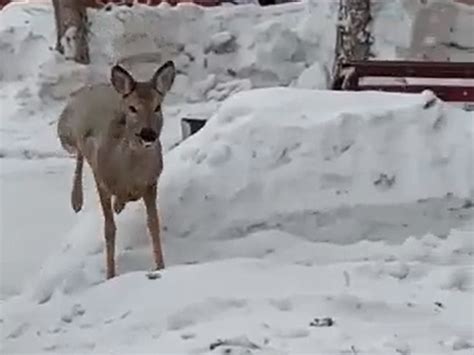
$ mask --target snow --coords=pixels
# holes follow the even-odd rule
[[[103,352],[220,353],[228,348],[238,354],[284,354],[306,352],[328,353],[350,351],[358,353],[470,353],[474,344],[471,329],[473,318],[465,314],[473,305],[473,214],[470,202],[473,198],[473,114],[437,101],[428,93],[412,95],[365,92],[354,93],[282,88],[266,88],[239,93],[226,100],[204,128],[165,155],[165,170],[160,182],[159,203],[163,220],[165,257],[169,267],[154,281],[145,276],[153,264],[142,205],[133,203],[118,217],[118,277],[105,283],[101,216],[95,207],[79,215],[77,223],[20,296],[2,302],[3,352]],[[330,327],[310,326],[315,318],[331,317],[335,323]],[[224,343],[211,351],[209,346],[220,339]]]
[[[91,25],[90,48],[91,66],[75,65],[54,54],[51,48],[55,40],[53,10],[47,3],[24,6],[7,6],[2,10],[0,27],[3,63],[11,63],[20,58],[18,64],[1,65],[0,76],[3,80],[2,102],[14,102],[4,118],[0,149],[2,156],[17,157],[27,154],[37,156],[64,156],[64,152],[51,134],[50,124],[57,116],[67,96],[85,84],[107,81],[110,65],[118,61],[139,78],[148,78],[156,69],[156,63],[172,58],[177,64],[179,71],[167,105],[164,141],[165,147],[173,146],[180,138],[178,119],[189,112],[193,115],[202,110],[206,118],[231,94],[254,87],[289,85],[298,78],[303,70],[317,62],[325,73],[332,67],[333,56],[335,7],[329,3],[309,2],[271,7],[248,5],[204,9],[185,3],[174,8],[164,5],[154,9],[138,5],[132,10],[126,7],[111,7],[110,11],[89,11]],[[23,134],[26,125],[39,134],[32,136]],[[315,79],[327,86],[327,77]],[[30,63],[33,52],[35,60],[34,65]]]
[[[471,354],[474,347],[472,331],[474,227],[474,114],[437,100],[431,93],[413,94],[326,92],[332,62],[337,3],[309,1],[265,8],[249,5],[203,9],[187,4],[150,10],[139,5],[134,13],[126,8],[92,12],[91,67],[66,62],[51,50],[55,37],[50,5],[8,6],[0,12],[0,103],[1,107],[0,166],[1,222],[0,353],[149,353],[278,355],[283,354]],[[162,220],[166,270],[149,275],[153,263],[142,204],[132,202],[117,218],[117,277],[105,282],[101,215],[90,171],[86,169],[84,210],[76,216],[68,205],[74,164],[60,148],[55,133],[55,121],[69,94],[85,84],[107,80],[107,67],[118,59],[138,77],[147,77],[159,62],[173,56],[180,72],[164,108],[165,169],[160,182],[159,207]],[[404,1],[375,3],[377,56],[398,56],[410,46],[409,31],[413,18]],[[211,118],[202,130],[180,144],[179,117]],[[463,16],[458,27],[466,26]]]
[[[401,245],[391,246],[381,242],[363,242],[341,246],[323,243],[309,243],[289,234],[271,230],[248,235],[256,243],[273,241],[275,250],[258,259],[241,258],[168,268],[158,280],[148,280],[143,271],[130,272],[108,282],[103,282],[80,293],[68,296],[58,293],[48,302],[40,306],[19,301],[3,306],[3,352],[66,353],[123,353],[250,354],[343,353],[470,354],[474,346],[471,329],[473,318],[465,312],[472,308],[472,283],[462,292],[458,288],[440,286],[440,279],[462,273],[472,278],[472,233],[453,230],[446,240],[431,236],[420,239],[409,239]],[[332,317],[333,327],[311,327],[314,318]],[[303,253],[311,257],[312,263],[294,263],[290,256]],[[218,340],[228,344],[208,350],[212,344],[219,344]],[[405,269],[403,275],[393,272],[400,266]]]
[[[157,63],[173,58],[179,69],[175,85],[167,103],[164,142],[166,148],[173,146],[180,140],[179,118],[189,115],[209,118],[224,99],[237,92],[253,88],[290,85],[295,87],[323,89],[327,87],[334,57],[335,31],[338,3],[330,1],[307,0],[300,2],[276,6],[260,7],[252,4],[211,8],[200,8],[187,3],[173,7],[163,5],[152,9],[143,5],[136,5],[132,10],[127,7],[111,7],[111,10],[89,11],[90,29],[90,54],[93,65],[87,66],[77,65],[56,55],[53,49],[56,40],[52,7],[47,3],[6,6],[1,12],[0,30],[1,62],[0,69],[2,110],[2,129],[0,139],[0,155],[11,157],[65,157],[50,128],[68,95],[87,83],[107,81],[109,66],[118,61],[139,77],[148,77],[156,68]],[[411,1],[374,1],[374,55],[378,58],[394,59],[408,57],[411,49],[410,39],[416,16],[424,7]],[[454,60],[471,61],[472,42],[470,19],[472,9],[466,6],[457,5],[460,9],[449,40],[456,46],[446,49]]]
[[[268,88],[239,93],[227,100],[199,133],[189,138],[165,156],[165,169],[160,181],[160,204],[166,243],[171,243],[166,257],[172,265],[225,257],[222,251],[212,252],[212,244],[217,241],[243,237],[254,231],[276,228],[319,242],[349,243],[364,239],[397,242],[404,235],[432,232],[442,234],[472,215],[468,208],[464,216],[452,207],[463,203],[445,197],[452,195],[459,199],[470,199],[473,194],[473,115],[438,101],[425,108],[432,98],[429,94],[415,95],[335,92],[282,88]],[[101,231],[100,215],[93,211],[72,232],[65,250],[59,252],[60,259],[65,259],[66,267],[54,260],[44,266],[33,292],[34,298],[40,301],[49,298],[56,288],[73,284],[77,288],[86,288],[102,279],[102,241],[96,237]],[[137,208],[119,216],[119,240],[123,239],[121,249],[132,250],[130,256],[123,256],[133,269],[145,268],[149,253],[142,208]],[[89,235],[76,245],[80,234]],[[142,235],[143,239],[137,240],[135,235]],[[197,244],[190,249],[188,243]]]

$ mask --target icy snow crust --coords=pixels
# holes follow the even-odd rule
[[[251,6],[204,10],[189,5],[148,11],[141,7],[134,15],[128,10],[92,13],[92,55],[97,64],[85,68],[60,60],[46,47],[53,44],[54,32],[50,6],[7,7],[0,14],[0,101],[1,107],[0,168],[1,190],[2,275],[0,311],[0,353],[124,353],[269,355],[296,354],[471,354],[473,349],[474,237],[474,115],[439,101],[428,93],[414,95],[317,91],[327,85],[326,73],[331,64],[334,9],[330,2],[306,2],[263,9]],[[212,118],[202,130],[166,153],[159,198],[167,269],[154,281],[145,276],[153,264],[143,208],[139,203],[130,204],[117,218],[117,278],[105,282],[101,213],[88,170],[85,183],[85,210],[73,216],[68,203],[73,164],[58,147],[54,126],[58,113],[69,93],[86,83],[105,80],[105,66],[119,58],[138,75],[147,76],[155,67],[149,63],[176,55],[181,74],[166,106],[165,146],[170,149],[179,139],[178,118],[188,113]],[[397,46],[408,46],[401,32],[393,31],[378,42],[378,51],[395,55]],[[394,19],[392,9],[402,10],[400,1],[375,10]],[[315,318],[332,317],[332,327],[315,327]],[[303,88],[258,88],[286,84]],[[402,14],[403,21],[392,21],[405,25],[411,21]]]

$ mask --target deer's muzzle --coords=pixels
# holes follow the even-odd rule
[[[153,143],[158,138],[157,135],[156,131],[150,128],[143,128],[137,135],[142,139],[144,143]]]

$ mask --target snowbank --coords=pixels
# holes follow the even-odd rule
[[[239,256],[261,256],[273,243],[250,243],[251,247],[239,250],[232,247],[214,249],[219,243],[245,237],[256,231],[278,229],[301,237],[312,242],[352,243],[362,240],[382,240],[399,243],[410,235],[423,235],[429,232],[441,235],[473,218],[473,209],[464,200],[474,197],[473,114],[449,106],[427,94],[411,95],[367,92],[353,93],[281,88],[253,90],[237,94],[227,100],[199,133],[189,138],[166,155],[164,172],[160,180],[159,202],[162,219],[166,259],[169,265],[204,261]],[[56,291],[75,293],[103,280],[103,246],[101,214],[93,209],[84,214],[63,245],[42,269],[40,275],[30,288],[32,298],[43,303]],[[120,273],[151,268],[151,254],[142,204],[130,204],[118,218],[118,265]]]
[[[387,94],[368,92],[353,93],[277,88],[255,90],[237,94],[225,102],[200,133],[183,142],[179,148],[170,152],[165,159],[165,171],[161,181],[161,198],[165,223],[169,234],[181,238],[227,238],[264,224],[280,224],[289,216],[316,214],[312,218],[317,220],[317,212],[344,206],[351,207],[361,204],[392,205],[451,194],[463,198],[469,197],[474,191],[474,113],[468,113],[445,104],[426,93],[417,95]],[[292,227],[292,232],[304,233],[308,225]],[[325,234],[322,229],[316,228],[320,239]],[[214,221],[208,224],[201,221]]]

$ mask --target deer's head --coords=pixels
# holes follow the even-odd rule
[[[111,82],[116,91],[122,96],[122,104],[120,109],[122,110],[122,124],[125,125],[125,135],[133,147],[152,147],[158,141],[163,123],[163,118],[161,108],[162,103],[167,93],[170,89],[174,81],[175,75],[175,67],[172,61],[168,61],[157,70],[149,81],[136,81],[131,74],[119,65],[113,66],[111,70]]]

